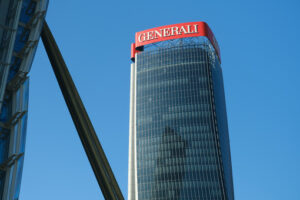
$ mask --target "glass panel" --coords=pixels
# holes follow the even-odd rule
[[[214,89],[212,85],[211,70],[220,63],[213,56],[209,43],[192,43],[180,39],[176,41],[171,41],[172,45],[167,43],[151,48],[146,47],[144,51],[137,54],[136,59],[137,74],[136,97],[137,174],[139,199],[146,200],[158,200],[225,199],[222,169],[223,167],[220,158],[218,142],[219,138],[217,128],[214,100]],[[224,102],[221,106],[225,107]]]

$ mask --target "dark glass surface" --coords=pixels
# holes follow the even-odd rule
[[[3,81],[2,89],[5,91],[0,114],[0,198],[15,199],[19,199],[22,171],[24,159],[24,155],[26,136],[28,96],[28,80],[24,81],[25,80],[20,81],[21,76],[25,78],[30,68],[36,48],[36,43],[39,38],[37,37],[33,37],[33,33],[37,31],[38,25],[40,20],[43,20],[43,7],[49,2],[45,1],[27,0],[19,1],[11,0],[9,3],[7,15],[2,17],[6,17],[5,24],[6,26],[12,28],[14,20],[18,20],[16,34],[12,53],[8,47],[11,40],[11,31],[4,30],[1,39],[0,57],[5,58],[10,52],[12,54],[8,71],[8,75],[2,67],[0,70],[0,77],[1,81],[6,79],[6,83]],[[13,90],[7,91],[9,90],[5,87],[11,83],[14,87]],[[17,7],[20,2],[21,4],[21,9],[19,14]],[[19,19],[15,18],[20,14]],[[33,53],[29,52],[33,49]],[[20,68],[22,65],[22,72]]]
[[[221,157],[223,165],[224,181],[226,194],[228,197],[228,199],[234,199],[233,183],[232,176],[232,171],[231,158],[229,137],[227,120],[227,116],[225,104],[225,98],[223,82],[222,70],[218,63],[217,64],[216,66],[212,68],[212,78],[214,93],[214,98],[217,121],[218,129],[218,133],[220,140],[220,148],[222,153]]]
[[[10,139],[10,133],[9,129],[4,128],[0,128],[0,162],[1,164],[5,162],[7,160],[8,156],[8,151]],[[0,194],[2,194],[4,187],[6,171],[0,169]]]
[[[219,66],[217,60],[213,58],[212,53],[206,44],[197,44],[193,45],[180,45],[169,48],[154,49],[137,54],[136,59],[136,107],[137,169],[138,193],[139,200],[189,200],[210,199],[214,200],[229,199],[225,193],[223,169],[219,145],[219,135],[218,135],[214,102],[214,95],[211,74],[211,69]]]
[[[33,0],[24,0],[24,4],[23,2],[20,16],[20,21],[24,23],[26,23],[30,22],[31,19],[34,14],[34,12],[36,8],[37,2]]]

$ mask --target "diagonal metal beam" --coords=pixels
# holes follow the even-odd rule
[[[72,118],[77,130],[79,136],[95,175],[104,197],[107,200],[124,200],[124,198],[112,171],[95,131],[79,95],[75,85],[70,74],[62,56],[53,36],[45,20],[41,34],[42,40],[50,61],[57,80]]]

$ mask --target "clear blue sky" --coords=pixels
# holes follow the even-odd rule
[[[127,175],[129,104],[130,54],[130,45],[134,40],[134,33],[141,30],[169,24],[194,21],[206,21],[212,29],[219,43],[221,50],[231,145],[234,185],[236,200],[299,200],[300,160],[300,93],[300,60],[300,22],[300,2],[296,0],[281,0],[223,1],[160,0],[144,1],[106,1],[92,0],[88,1],[70,0],[58,1],[50,0],[46,19],[56,39],[75,82],[125,197],[127,200]],[[25,159],[20,200],[81,200],[85,199],[94,200],[103,198],[76,131],[56,81],[41,41],[31,70],[29,116]]]

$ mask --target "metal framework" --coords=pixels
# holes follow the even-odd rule
[[[50,61],[57,80],[72,118],[77,130],[79,136],[95,175],[104,197],[107,200],[123,200],[124,198],[112,171],[108,161],[102,148],[93,126],[91,122],[74,83],[66,65],[58,47],[52,34],[45,20],[42,30],[41,35],[43,43]]]

